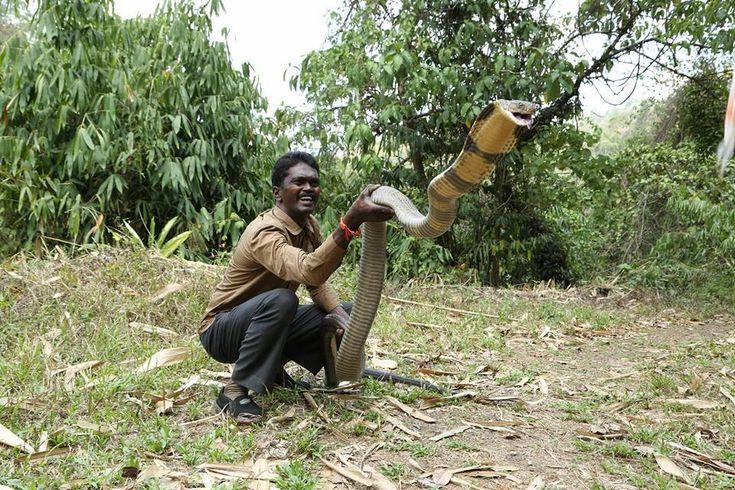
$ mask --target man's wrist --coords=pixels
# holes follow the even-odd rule
[[[343,218],[344,223],[349,229],[353,231],[357,231],[362,223],[362,221],[348,212]]]

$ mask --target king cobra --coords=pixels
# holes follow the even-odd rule
[[[428,186],[429,211],[426,216],[422,215],[408,197],[396,189],[388,186],[381,186],[370,195],[374,202],[392,208],[397,219],[409,234],[418,237],[435,238],[448,230],[455,219],[458,207],[458,198],[472,190],[484,180],[515,146],[521,134],[529,128],[537,106],[531,102],[499,100],[487,106],[481,113],[470,129],[462,151],[450,167],[433,179]],[[386,222],[367,222],[362,225],[363,242],[356,295],[349,321],[338,350],[333,342],[330,355],[327,355],[326,383],[333,386],[342,381],[357,381],[362,377],[364,368],[363,348],[377,311],[384,283],[386,250]]]

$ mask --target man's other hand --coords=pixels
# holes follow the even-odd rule
[[[352,230],[357,230],[360,225],[365,222],[380,222],[390,220],[395,214],[391,208],[376,203],[372,200],[371,195],[381,185],[373,184],[366,187],[353,203],[344,218],[345,224]]]

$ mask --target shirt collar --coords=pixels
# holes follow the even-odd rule
[[[293,235],[300,235],[305,227],[309,231],[311,231],[311,216],[307,221],[306,226],[303,228],[299,225],[286,213],[278,207],[274,205],[273,211],[275,218],[284,224],[289,233]]]

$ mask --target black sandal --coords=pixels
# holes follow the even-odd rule
[[[218,396],[216,400],[217,407],[239,423],[252,423],[257,421],[262,418],[262,409],[249,395],[242,395],[234,399],[232,399],[226,396],[223,389]]]
[[[307,382],[295,379],[291,377],[284,368],[279,375],[278,374],[274,382],[275,385],[286,389],[290,389],[303,390],[307,391],[311,389],[311,385]]]

